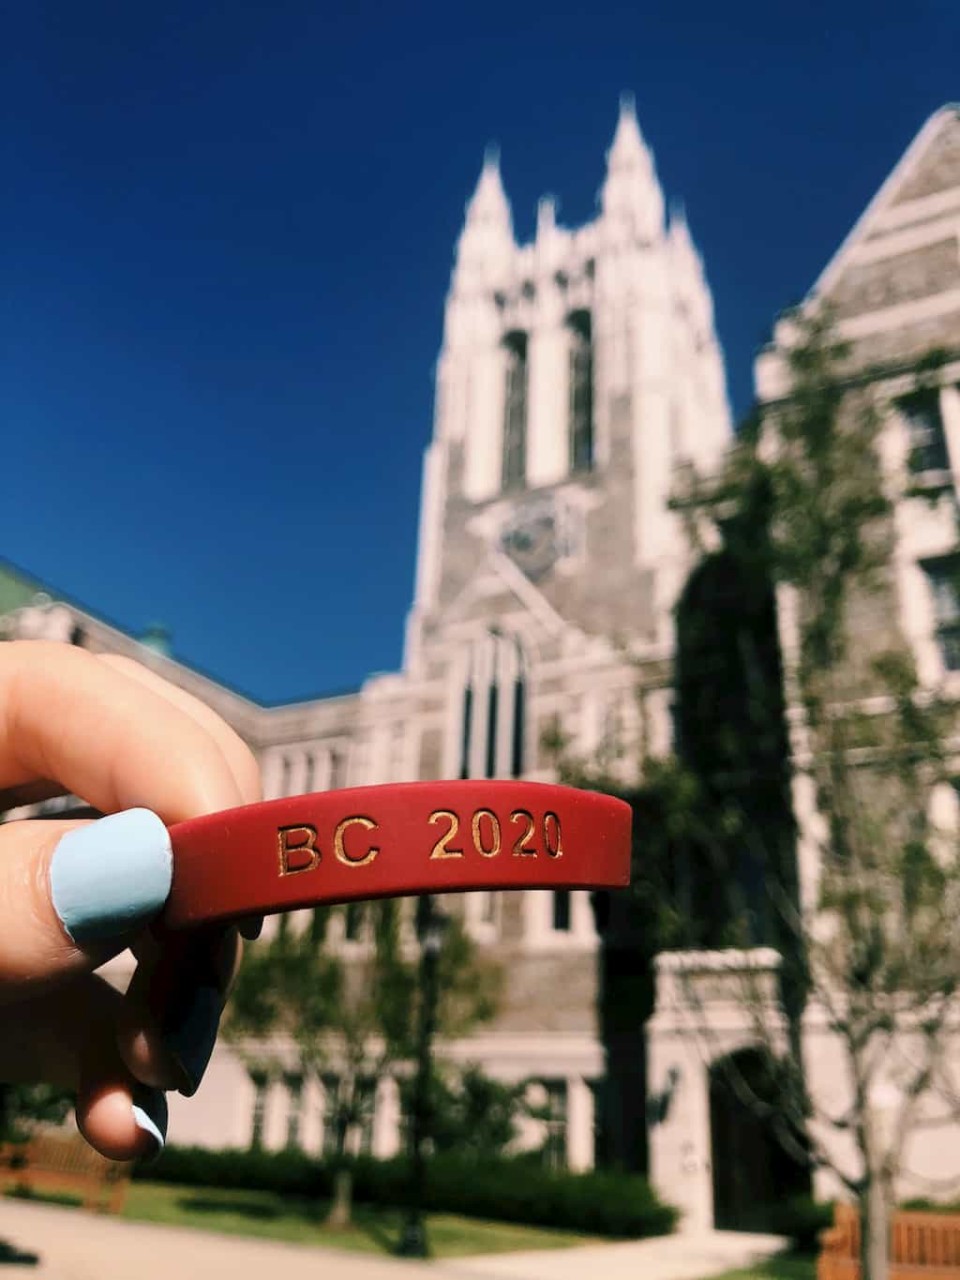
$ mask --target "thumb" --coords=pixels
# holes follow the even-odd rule
[[[31,988],[98,966],[128,945],[132,934],[144,926],[164,905],[172,882],[172,856],[169,834],[157,814],[138,807],[91,822],[20,821],[0,827],[0,1001],[19,996]]]

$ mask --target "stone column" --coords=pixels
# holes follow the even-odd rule
[[[582,1171],[592,1168],[594,1163],[594,1102],[593,1091],[582,1077],[568,1077],[567,1082],[567,1116],[566,1153],[568,1167],[573,1171]]]
[[[378,1082],[376,1097],[372,1138],[372,1154],[379,1159],[387,1159],[397,1154],[400,1146],[400,1108],[398,1084],[393,1077],[386,1077]]]
[[[306,762],[306,751],[299,749],[291,753],[290,759],[291,763],[288,787],[288,794],[293,795],[302,794],[305,788],[307,767]]]
[[[316,1156],[321,1152],[323,1098],[321,1086],[315,1076],[309,1075],[304,1079],[301,1108],[300,1145],[305,1152]]]
[[[269,799],[277,797],[279,793],[282,764],[281,752],[276,749],[268,749],[261,758],[262,781],[264,798]]]

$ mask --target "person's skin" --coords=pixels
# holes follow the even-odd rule
[[[170,889],[171,857],[165,825],[261,799],[257,762],[240,738],[209,708],[128,658],[93,654],[62,644],[28,641],[0,643],[0,808],[9,808],[36,789],[74,794],[106,817],[96,822],[31,820],[0,824],[0,1081],[47,1082],[76,1090],[78,1126],[91,1145],[115,1160],[155,1153],[166,1133],[165,1089],[194,1093],[213,1048],[223,999],[238,960],[240,942],[234,929],[166,936],[155,922]],[[92,971],[129,946],[139,962],[127,994],[119,994]]]

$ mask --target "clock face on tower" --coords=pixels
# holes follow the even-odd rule
[[[502,526],[499,539],[500,548],[527,577],[534,581],[546,575],[565,551],[564,540],[561,534],[561,515],[553,498],[536,498],[519,503]]]

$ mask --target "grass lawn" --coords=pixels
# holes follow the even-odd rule
[[[129,1187],[124,1216],[130,1219],[365,1252],[392,1253],[400,1236],[403,1212],[364,1204],[355,1206],[353,1226],[347,1230],[331,1230],[322,1223],[328,1205],[273,1193],[190,1187],[137,1181]],[[593,1238],[565,1231],[507,1223],[491,1222],[445,1214],[427,1215],[427,1229],[432,1251],[439,1257],[565,1247],[598,1242]]]
[[[816,1258],[812,1256],[786,1253],[774,1257],[752,1268],[727,1272],[715,1280],[815,1280],[816,1270]]]

